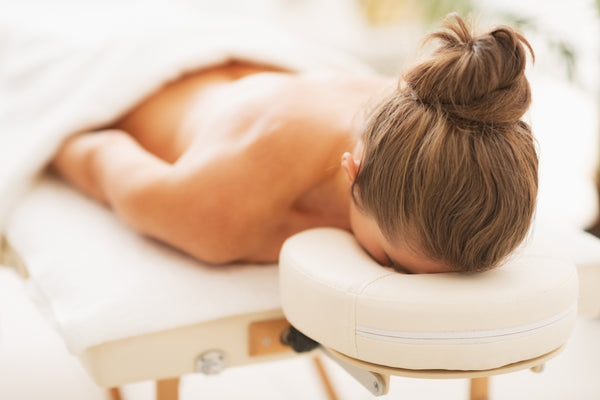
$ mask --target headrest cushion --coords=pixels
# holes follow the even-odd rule
[[[296,234],[284,244],[280,258],[280,283],[282,306],[286,317],[298,330],[327,347],[360,360],[391,367],[413,369],[485,370],[538,357],[558,348],[566,341],[574,325],[577,297],[577,276],[575,267],[567,261],[544,255],[544,249],[523,247],[506,264],[487,272],[472,274],[450,273],[419,275],[406,275],[381,266],[368,256],[349,232],[328,228],[320,228]]]

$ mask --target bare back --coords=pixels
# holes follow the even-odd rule
[[[156,212],[146,212],[148,221],[138,224],[141,230],[201,259],[219,262],[240,260],[253,261],[274,261],[284,240],[295,232],[318,226],[332,226],[349,229],[349,197],[347,192],[341,192],[338,182],[343,178],[339,165],[342,154],[354,148],[367,110],[386,88],[389,81],[376,77],[362,78],[327,75],[305,75],[237,63],[233,63],[186,76],[166,86],[148,98],[114,126],[132,135],[147,151],[170,165],[168,175],[144,198],[139,201],[141,207],[155,206],[153,210],[162,209],[160,217]],[[215,249],[230,256],[222,259],[204,256]]]

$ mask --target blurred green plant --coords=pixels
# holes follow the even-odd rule
[[[366,21],[373,26],[383,26],[398,25],[409,22],[422,24],[426,29],[431,25],[438,24],[448,13],[455,12],[463,16],[473,13],[474,11],[481,12],[471,0],[357,0],[360,9]],[[566,41],[558,38],[550,32],[543,29],[534,19],[510,13],[502,13],[493,16],[501,19],[505,23],[513,26],[521,30],[531,31],[542,35],[547,39],[549,47],[554,50],[561,58],[565,66],[566,75],[571,82],[574,78],[576,59],[576,54],[573,45]],[[597,5],[600,13],[600,0],[595,0]]]

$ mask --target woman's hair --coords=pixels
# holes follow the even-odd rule
[[[528,49],[533,59],[533,51],[525,38],[511,27],[501,26],[488,33],[474,36],[459,15],[450,15],[445,22],[445,30],[431,34],[426,40],[436,39],[441,43],[431,57],[407,71],[401,79],[397,90],[378,107],[370,118],[362,139],[364,148],[361,163],[352,190],[354,200],[364,212],[374,217],[384,236],[392,242],[401,237],[419,248],[423,255],[445,263],[457,271],[481,271],[494,267],[525,239],[534,213],[538,183],[537,171],[538,163],[534,140],[530,126],[521,120],[531,101],[530,87],[524,73]]]

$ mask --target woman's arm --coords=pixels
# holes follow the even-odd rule
[[[143,149],[132,137],[125,132],[117,130],[106,130],[75,135],[65,142],[52,162],[52,167],[65,178],[85,193],[110,206],[127,222],[137,229],[146,230],[148,216],[140,208],[151,207],[153,202],[159,200],[160,189],[171,166]]]
[[[117,130],[106,130],[77,135],[67,140],[59,151],[52,163],[52,167],[61,175],[85,193],[110,206],[126,223],[139,232],[163,241],[204,261],[215,263],[223,263],[238,260],[245,255],[245,243],[236,232],[244,225],[243,220],[249,217],[245,210],[231,206],[231,200],[239,197],[244,193],[231,193],[237,189],[222,175],[236,165],[226,156],[216,156],[215,160],[198,166],[190,165],[178,169],[146,151],[128,133]]]

